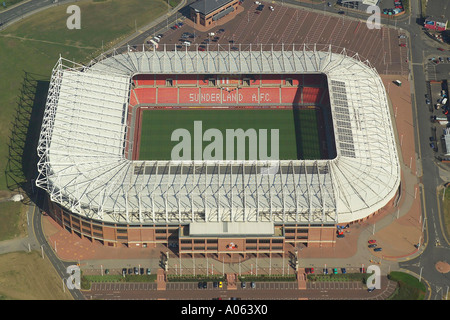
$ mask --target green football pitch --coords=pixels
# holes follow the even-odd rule
[[[207,129],[216,129],[220,131],[223,144],[223,157],[225,161],[227,129],[236,130],[241,129],[245,132],[250,129],[254,129],[257,134],[257,139],[261,139],[260,129],[267,129],[267,156],[271,156],[272,149],[271,145],[272,129],[279,129],[278,145],[279,149],[278,159],[284,160],[309,159],[307,160],[321,159],[320,146],[316,109],[277,109],[238,109],[202,110],[196,109],[160,110],[142,110],[141,134],[140,139],[139,160],[172,160],[172,151],[178,145],[190,143],[190,160],[194,160],[194,141],[201,141],[202,145],[201,151],[206,149],[215,139],[206,140],[202,137]],[[179,137],[172,142],[172,134],[176,129],[181,129],[185,132],[189,132],[189,140],[185,141],[186,136]],[[249,160],[249,143],[250,139],[246,139],[245,146],[245,159]],[[194,121],[201,121],[201,129],[194,133]],[[241,160],[237,155],[237,140],[235,140],[234,160]],[[183,154],[184,151],[176,154]]]

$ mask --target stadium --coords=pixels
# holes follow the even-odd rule
[[[368,61],[361,61],[357,54],[350,56],[345,49],[314,45],[293,46],[291,50],[257,50],[247,47],[243,50],[192,51],[163,48],[159,51],[130,49],[103,54],[86,66],[60,58],[53,69],[37,152],[39,157],[36,185],[47,192],[47,212],[60,224],[70,232],[108,246],[154,247],[158,244],[178,247],[178,254],[210,254],[216,258],[265,254],[278,255],[300,244],[312,247],[333,247],[336,243],[336,226],[361,222],[399,200],[400,169],[390,111],[384,86],[377,72]],[[244,156],[237,159],[201,158],[206,143],[200,141],[200,154],[194,142],[192,150],[201,157],[173,159],[170,155],[174,143],[169,134],[181,127],[195,138],[195,120],[203,124],[203,136],[214,127],[223,132],[229,128],[247,130],[280,129],[279,159]],[[243,141],[248,146],[255,142],[249,133]]]

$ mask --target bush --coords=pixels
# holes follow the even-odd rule
[[[389,274],[389,279],[398,282],[398,288],[389,299],[392,300],[423,300],[425,296],[426,290],[425,285],[413,276],[405,273],[396,271]]]
[[[168,282],[193,282],[200,281],[204,282],[219,281],[224,281],[224,276],[220,275],[195,275],[197,276],[189,275],[167,275],[167,278]]]
[[[256,282],[256,281],[260,282],[271,281],[279,281],[277,282],[284,281],[295,281],[297,276],[293,275],[257,275],[259,276],[253,275],[247,275],[245,276],[240,276],[238,277],[239,281],[252,281]]]

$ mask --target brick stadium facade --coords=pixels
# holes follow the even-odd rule
[[[328,248],[336,246],[336,225],[309,225],[297,224],[275,225],[274,235],[270,237],[198,237],[189,237],[189,225],[160,225],[127,224],[111,223],[90,219],[74,214],[48,199],[46,212],[63,228],[72,234],[84,239],[110,247],[151,248],[162,245],[175,249],[181,256],[189,256],[198,255],[211,257],[226,261],[235,261],[239,258],[266,256],[278,257],[300,246],[315,248]],[[360,223],[379,213],[392,208],[399,195],[397,194],[386,206],[364,219],[352,222],[351,224]]]

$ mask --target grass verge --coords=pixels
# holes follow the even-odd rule
[[[28,252],[17,252],[0,255],[0,300],[73,300],[68,290],[63,291],[62,282],[47,258],[43,259],[37,251]]]
[[[425,284],[421,282],[415,277],[406,273],[396,271],[389,274],[389,279],[397,282],[398,286],[396,290],[390,298],[389,296],[389,300],[423,300],[425,296],[426,290]]]

